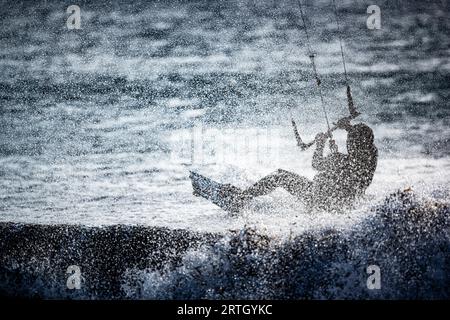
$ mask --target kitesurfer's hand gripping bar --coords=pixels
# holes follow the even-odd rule
[[[292,118],[291,120],[294,131],[294,134],[297,142],[297,146],[299,146],[302,151],[307,149],[313,145],[315,144],[316,140],[314,140],[308,143],[304,143],[301,138],[298,131],[295,121]],[[348,119],[349,121],[354,119],[361,114],[355,110],[352,115],[342,118],[344,119]],[[332,132],[340,128],[335,123],[334,126],[330,128],[330,130],[326,132],[330,137]]]

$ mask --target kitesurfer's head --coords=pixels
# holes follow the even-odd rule
[[[352,126],[348,133],[347,142],[347,150],[349,154],[351,154],[360,151],[366,150],[372,148],[374,140],[373,132],[371,128],[364,124],[360,123]]]

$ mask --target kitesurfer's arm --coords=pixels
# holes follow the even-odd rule
[[[347,85],[347,94],[348,106],[350,114],[352,118],[356,118],[360,113],[357,111],[353,101],[350,85]]]
[[[325,169],[326,165],[325,164],[325,159],[323,155],[326,140],[329,136],[329,133],[320,133],[315,137],[316,145],[316,149],[313,155],[312,164],[313,169],[320,171],[326,170]]]
[[[348,106],[350,111],[355,110],[355,109],[352,96],[351,94],[351,90],[349,85],[347,85],[347,94]]]

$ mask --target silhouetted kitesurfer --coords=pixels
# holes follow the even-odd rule
[[[347,145],[347,154],[339,153],[334,140],[329,140],[333,150],[328,156],[324,156],[324,147],[329,135],[325,133],[318,134],[315,139],[316,149],[313,156],[312,167],[318,172],[312,181],[295,173],[280,169],[274,173],[265,177],[247,189],[240,192],[242,198],[248,200],[254,197],[265,195],[280,187],[284,189],[304,202],[308,207],[329,210],[336,210],[351,204],[355,199],[363,194],[371,182],[377,165],[377,149],[374,144],[373,130],[363,123],[352,125],[348,119],[344,118],[336,125],[348,132]]]
[[[219,183],[192,171],[190,176],[195,194],[203,197],[209,200],[228,211],[237,212],[252,198],[268,194],[279,187],[284,189],[301,200],[310,208],[316,208],[328,210],[340,210],[344,207],[352,204],[355,199],[363,194],[371,182],[377,165],[377,149],[374,144],[374,135],[372,129],[363,123],[351,125],[350,121],[359,115],[354,105],[351,93],[340,32],[339,19],[336,6],[333,2],[338,30],[341,55],[346,83],[348,105],[350,116],[339,120],[335,127],[331,129],[321,86],[321,80],[315,62],[315,54],[312,49],[306,21],[301,2],[299,1],[300,14],[304,27],[308,54],[316,82],[327,126],[327,132],[318,134],[313,142],[304,143],[299,134],[294,119],[292,122],[297,144],[304,151],[315,143],[316,149],[313,156],[312,167],[318,172],[312,181],[295,173],[279,169],[274,173],[263,178],[247,189],[243,190],[231,185]],[[339,153],[337,146],[331,135],[334,129],[343,129],[347,131],[347,154]],[[331,154],[324,157],[324,147],[329,137]]]
[[[350,122],[351,117],[347,117],[338,121],[335,128],[347,130],[347,154],[340,153],[334,140],[330,139],[331,154],[324,156],[324,146],[331,135],[330,131],[318,134],[315,139],[316,147],[313,157],[312,166],[317,172],[312,181],[295,173],[281,169],[263,178],[248,188],[243,190],[228,184],[220,184],[191,171],[191,176],[194,194],[204,197],[228,211],[234,212],[238,211],[249,201],[255,197],[266,195],[277,188],[283,188],[306,204],[307,207],[328,210],[339,210],[346,206],[351,205],[355,199],[363,195],[372,180],[377,164],[378,151],[374,144],[374,135],[372,129],[366,125],[361,123],[352,126]],[[350,91],[348,91],[349,105],[353,103],[351,98]]]

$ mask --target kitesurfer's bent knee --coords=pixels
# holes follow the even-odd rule
[[[250,187],[243,192],[248,196],[255,197],[265,195],[271,192],[278,187],[280,187],[284,189],[293,195],[299,198],[304,198],[308,197],[311,191],[312,187],[312,182],[306,178],[291,172],[285,170],[279,169],[274,173],[263,178]]]

